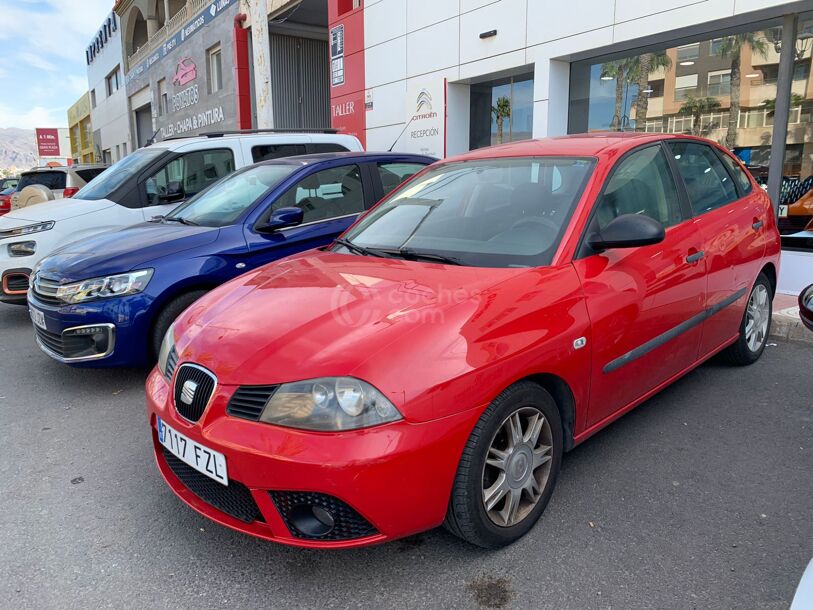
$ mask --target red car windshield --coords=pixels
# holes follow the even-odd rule
[[[535,157],[494,159],[445,164],[431,169],[399,190],[377,207],[344,236],[349,244],[336,248],[346,248],[350,245],[359,246],[379,255],[431,260],[435,259],[468,266],[497,267],[532,267],[550,264],[575,206],[579,200],[594,166],[594,159],[570,157]]]

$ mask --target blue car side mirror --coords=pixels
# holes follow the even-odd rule
[[[272,232],[284,228],[298,225],[303,222],[304,214],[302,208],[292,207],[283,207],[274,211],[266,222],[260,224],[256,227],[259,232]]]

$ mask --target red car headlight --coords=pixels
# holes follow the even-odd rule
[[[332,377],[282,384],[269,399],[264,408],[260,421],[271,424],[301,429],[320,431],[338,431],[359,429],[399,420],[403,417],[392,402],[373,386],[363,381],[349,377]]]

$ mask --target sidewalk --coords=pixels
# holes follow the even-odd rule
[[[798,297],[790,295],[781,294],[777,294],[774,299],[773,304],[773,312],[771,328],[771,337],[778,340],[800,342],[813,344],[813,333],[804,326],[801,321],[799,316]]]

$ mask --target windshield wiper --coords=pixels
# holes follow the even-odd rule
[[[164,217],[163,220],[171,222],[177,222],[184,225],[191,226],[200,226],[196,222],[180,217]]]
[[[155,223],[162,223],[166,220],[164,215],[157,215],[152,217],[146,222]]]
[[[384,255],[379,252],[356,244],[344,238],[338,238],[333,242],[344,247],[351,251],[364,256],[382,257]]]
[[[446,256],[441,254],[427,252],[423,252],[406,247],[402,247],[396,251],[404,258],[413,260],[420,259],[434,261],[451,265],[461,265],[463,264],[458,258]]]

